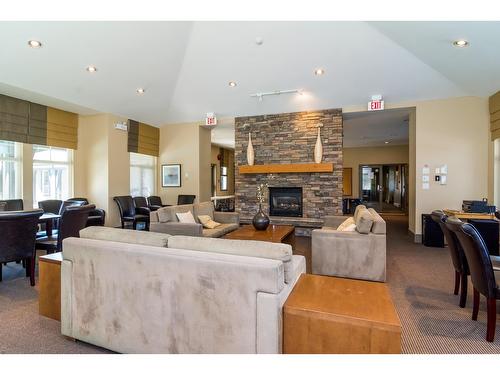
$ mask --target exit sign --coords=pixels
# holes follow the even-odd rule
[[[368,102],[368,111],[373,111],[384,110],[384,101],[382,100],[372,100]]]

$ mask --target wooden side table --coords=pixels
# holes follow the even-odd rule
[[[284,306],[284,335],[283,352],[290,354],[366,354],[375,353],[379,354],[400,353],[401,349],[401,325],[386,284],[382,283],[347,279],[332,277],[303,274],[293,289]]]
[[[39,314],[47,317],[53,319],[60,321],[61,317],[61,272],[62,252],[59,252],[39,257]]]

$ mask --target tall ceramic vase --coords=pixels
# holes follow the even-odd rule
[[[322,160],[323,150],[320,133],[320,126],[318,126],[318,131],[317,138],[314,150],[314,159],[315,163],[321,163]]]
[[[254,154],[254,150],[251,138],[251,134],[249,131],[249,139],[247,149],[247,162],[250,166],[254,165],[254,159],[255,155]]]
[[[253,218],[252,223],[254,227],[256,230],[260,230],[262,231],[267,229],[270,223],[270,218],[264,213],[262,209],[262,206],[259,202],[259,209],[255,216]]]

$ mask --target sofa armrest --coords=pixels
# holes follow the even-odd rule
[[[173,235],[199,236],[203,236],[203,227],[201,224],[195,223],[165,222],[151,222],[150,225],[150,231],[153,232],[165,233]]]
[[[336,228],[343,222],[347,219],[348,219],[348,216],[334,215],[328,215],[323,217],[324,221],[323,227],[331,227]]]
[[[239,225],[240,224],[240,220],[239,213],[231,212],[214,212],[214,221],[226,224],[230,224],[234,223]]]

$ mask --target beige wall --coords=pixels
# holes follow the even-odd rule
[[[108,114],[100,114],[89,116],[79,116],[79,142],[78,149],[75,153],[75,170],[74,179],[75,195],[85,197],[93,204],[106,211],[106,226],[120,226],[119,213],[116,204],[113,200],[114,195],[130,195],[130,161],[127,149],[127,132],[114,129],[115,122],[125,121],[127,119]]]
[[[409,161],[409,149],[408,145],[404,145],[400,146],[365,147],[355,148],[343,148],[343,168],[352,168],[352,193],[351,197],[355,198],[359,198],[359,165],[384,164],[407,164]]]
[[[211,181],[210,170],[211,149],[210,134],[210,130],[201,127],[199,123],[183,123],[181,124],[168,124],[160,128],[160,155],[158,161],[158,193],[161,197],[164,204],[176,204],[178,195],[181,194],[195,194],[197,202],[210,200],[210,185]],[[181,187],[162,187],[161,172],[161,166],[164,164],[181,164]]]
[[[460,209],[464,199],[480,199],[488,196],[489,174],[489,119],[488,98],[465,97],[452,99],[418,102],[416,108],[416,197],[415,230],[417,234],[421,234],[421,213],[430,213],[434,209],[446,208]],[[435,168],[445,164],[448,166],[447,186],[433,181],[433,172]],[[426,163],[431,169],[430,190],[422,190],[422,168]]]
[[[460,209],[463,199],[479,199],[492,195],[493,186],[493,149],[489,141],[489,121],[488,98],[474,97],[461,97],[440,100],[396,103],[386,103],[386,109],[403,108],[415,108],[415,119],[410,112],[409,170],[409,229],[417,235],[421,235],[421,214],[440,208],[451,208]],[[422,190],[422,167],[427,164],[433,169],[444,164],[448,164],[448,185],[439,185],[431,180],[430,190]],[[363,105],[343,108],[344,113],[367,111]]]

